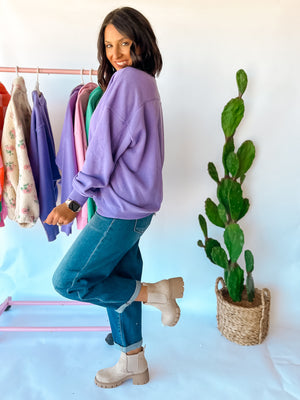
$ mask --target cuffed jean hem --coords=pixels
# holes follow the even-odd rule
[[[130,299],[125,303],[117,309],[115,311],[119,313],[122,313],[131,303],[135,301],[135,300],[138,296],[140,292],[141,288],[142,285],[140,281],[136,281],[136,287],[134,292]]]
[[[113,345],[115,346],[121,350],[122,352],[126,353],[130,351],[134,350],[142,346],[142,340],[140,340],[140,341],[128,346],[124,347],[116,343]]]

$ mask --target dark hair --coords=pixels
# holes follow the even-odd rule
[[[156,37],[148,20],[138,11],[129,7],[123,7],[114,10],[108,14],[104,20],[99,33],[97,46],[98,50],[98,60],[100,64],[98,70],[98,82],[101,88],[105,90],[115,70],[107,59],[106,54],[104,40],[104,32],[107,25],[111,24],[122,34],[126,35],[133,42],[130,49],[132,62],[132,67],[142,70],[153,76],[158,75],[162,68],[162,57],[157,45]],[[136,48],[140,49],[136,55]]]

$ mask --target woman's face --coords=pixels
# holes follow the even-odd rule
[[[106,51],[106,56],[109,61],[113,67],[117,70],[127,67],[132,65],[132,61],[130,51],[131,46],[133,42],[127,37],[120,33],[112,24],[108,24],[104,32],[104,43]]]

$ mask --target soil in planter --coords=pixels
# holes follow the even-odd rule
[[[246,308],[252,308],[257,307],[261,305],[261,296],[260,292],[256,288],[255,291],[255,296],[253,300],[253,302],[249,302],[247,296],[247,292],[245,288],[242,294],[242,300],[239,302],[234,302],[229,295],[228,290],[227,288],[223,288],[222,290],[221,288],[222,295],[224,299],[225,300],[231,304],[238,306],[240,306]]]

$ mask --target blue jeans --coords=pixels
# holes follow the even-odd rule
[[[142,309],[141,302],[134,302],[140,291],[143,262],[139,247],[139,239],[151,223],[152,215],[141,219],[131,220],[112,219],[103,217],[96,213],[76,239],[56,270],[53,277],[53,284],[56,291],[65,297],[74,300],[86,302],[101,306],[106,307],[114,341],[124,353],[142,346],[142,331],[141,327]]]

